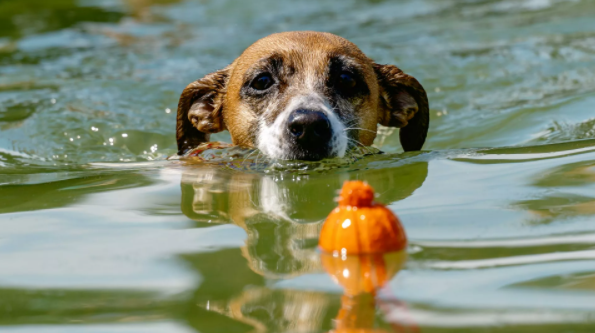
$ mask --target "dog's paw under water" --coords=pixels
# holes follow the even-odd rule
[[[220,142],[210,142],[202,144],[186,153],[182,156],[171,157],[170,159],[176,159],[187,165],[201,164],[218,165],[236,170],[262,172],[266,173],[279,172],[304,171],[325,171],[348,166],[360,160],[366,156],[370,155],[383,154],[379,149],[372,147],[353,147],[346,152],[344,157],[329,158],[318,161],[285,160],[273,159],[267,156],[259,150],[254,148],[244,148]]]

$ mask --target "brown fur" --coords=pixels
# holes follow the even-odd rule
[[[274,34],[257,41],[249,47],[228,67],[192,83],[182,93],[178,107],[177,140],[180,154],[202,142],[209,140],[209,134],[228,129],[234,144],[249,147],[255,147],[255,129],[260,118],[267,109],[265,121],[272,122],[293,97],[313,89],[322,93],[328,93],[325,83],[329,69],[329,59],[341,56],[361,73],[368,90],[363,96],[337,102],[339,112],[344,119],[353,119],[358,130],[351,131],[350,136],[364,145],[371,146],[376,136],[377,124],[402,128],[400,136],[404,150],[419,150],[423,146],[429,125],[428,101],[425,91],[416,79],[404,73],[397,66],[376,64],[352,43],[341,37],[328,33],[303,31]],[[276,94],[254,102],[242,97],[242,88],[253,70],[271,57],[277,57],[283,64],[282,82]]]

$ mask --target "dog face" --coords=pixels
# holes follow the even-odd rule
[[[342,157],[350,146],[357,145],[371,146],[376,136],[377,124],[401,128],[400,139],[405,151],[422,149],[428,129],[429,117],[427,96],[422,86],[412,77],[405,74],[395,66],[377,64],[368,58],[352,43],[333,34],[314,32],[288,32],[268,36],[251,45],[229,66],[188,85],[180,97],[177,120],[177,136],[179,155],[209,139],[209,134],[228,129],[235,145],[258,148],[269,157],[283,159],[318,160],[328,157]]]

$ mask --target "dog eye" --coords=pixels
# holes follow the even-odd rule
[[[254,89],[259,90],[266,90],[271,87],[274,83],[274,81],[270,73],[265,73],[256,77],[252,82],[250,86]]]
[[[350,90],[356,87],[357,82],[353,76],[349,73],[343,73],[339,76],[338,81],[338,86],[343,90]]]

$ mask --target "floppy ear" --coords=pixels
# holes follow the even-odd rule
[[[226,68],[207,75],[201,79],[191,83],[185,88],[180,97],[178,106],[177,115],[176,135],[179,155],[184,154],[188,149],[193,148],[201,143],[209,141],[211,133],[216,133],[225,129],[222,113],[223,105],[229,73],[229,69]]]
[[[379,123],[385,126],[400,128],[400,141],[403,148],[406,151],[420,150],[425,142],[429,126],[429,106],[427,96],[425,91],[421,84],[414,78],[402,72],[398,67],[391,65],[382,65],[374,64],[374,68],[378,79],[380,100],[379,103]]]

